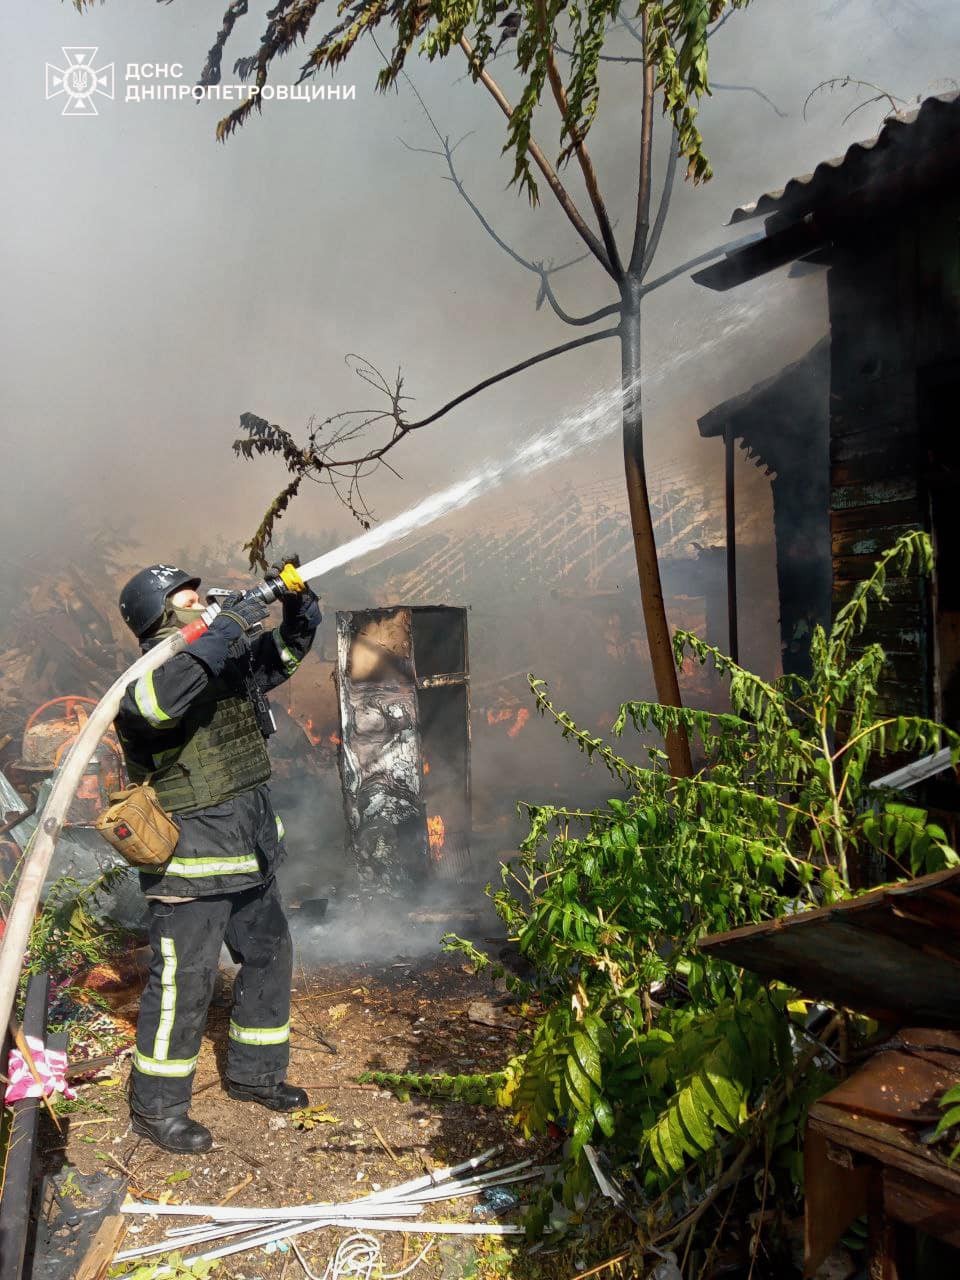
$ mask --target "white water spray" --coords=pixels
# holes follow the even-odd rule
[[[298,572],[306,580],[316,579],[343,565],[404,537],[410,533],[470,504],[517,474],[527,475],[567,458],[595,444],[620,427],[622,394],[619,384],[614,389],[598,393],[581,409],[521,445],[502,459],[486,461],[467,478],[429,496],[405,511],[300,567]]]
[[[518,474],[528,475],[592,446],[621,427],[623,394],[619,380],[615,387],[599,392],[580,409],[515,449],[504,458],[483,463],[471,476],[431,495],[400,514],[298,568],[304,580],[314,580],[465,507]],[[709,335],[701,335],[692,347],[680,347],[658,359],[655,369],[642,378],[645,392],[675,376],[688,361],[705,361],[714,350],[724,349],[734,334],[746,327],[754,314],[754,304],[729,305],[720,324],[715,322]]]

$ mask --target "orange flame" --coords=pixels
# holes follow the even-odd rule
[[[426,822],[430,854],[435,861],[439,861],[442,857],[445,835],[445,829],[444,822],[441,816],[428,816]]]
[[[493,725],[511,719],[514,713],[512,708],[500,708],[498,709],[491,709],[487,711],[487,721],[488,725]]]
[[[322,741],[322,735],[319,735],[314,732],[314,723],[312,718],[307,718],[303,726],[309,740],[313,746],[319,745]]]
[[[508,737],[512,739],[517,737],[529,720],[530,712],[526,707],[513,706],[487,709],[486,716],[488,725],[492,726],[503,723],[512,722],[507,730]]]
[[[335,733],[331,733],[328,738],[328,742],[332,745],[337,746],[341,745],[342,741],[341,737]]]
[[[508,737],[512,739],[516,738],[522,730],[529,719],[529,709],[522,707],[518,709],[514,723],[508,731]]]
[[[423,761],[423,772],[424,776],[429,775],[430,771],[430,764],[425,758]]]

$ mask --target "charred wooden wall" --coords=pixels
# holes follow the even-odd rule
[[[782,661],[784,673],[806,675],[810,673],[810,639],[815,625],[829,626],[831,602],[831,566],[828,459],[830,342],[823,338],[804,357],[743,394],[712,409],[698,420],[701,436],[740,441],[747,455],[771,475]]]
[[[830,465],[834,610],[848,600],[855,584],[869,572],[878,554],[908,529],[932,530],[929,466],[930,432],[922,430],[921,400],[927,380],[960,360],[960,240],[957,233],[960,200],[954,197],[938,206],[921,202],[896,218],[863,222],[855,239],[836,245],[828,278],[831,326]],[[880,643],[888,655],[881,695],[885,708],[903,713],[939,715],[944,673],[937,671],[935,588],[917,576],[889,582],[890,606],[875,613],[859,644]],[[957,430],[954,422],[933,423],[933,437]]]

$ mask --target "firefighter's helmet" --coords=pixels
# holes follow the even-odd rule
[[[163,564],[155,564],[138,572],[124,585],[119,598],[119,607],[122,618],[138,638],[142,639],[162,618],[167,597],[174,592],[186,587],[197,588],[201,580],[174,566]]]

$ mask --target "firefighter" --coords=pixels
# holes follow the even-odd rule
[[[288,1062],[292,945],[274,875],[283,852],[283,826],[272,806],[267,782],[271,771],[265,740],[274,725],[265,694],[291,677],[309,650],[321,618],[317,596],[309,589],[282,596],[283,619],[275,630],[258,633],[269,608],[260,600],[230,595],[205,633],[153,672],[128,685],[115,722],[132,782],[148,781],[181,831],[173,856],[156,871],[140,870],[141,887],[148,900],[152,959],[139,1013],[130,1094],[132,1129],[164,1149],[180,1153],[202,1153],[212,1145],[211,1132],[188,1116],[196,1064],[223,941],[240,967],[235,984],[226,1063],[227,1094],[282,1112],[306,1106],[305,1092],[284,1082]],[[120,612],[145,651],[174,630],[196,620],[205,607],[197,591],[201,580],[171,565],[154,565],[133,576],[120,593]]]

